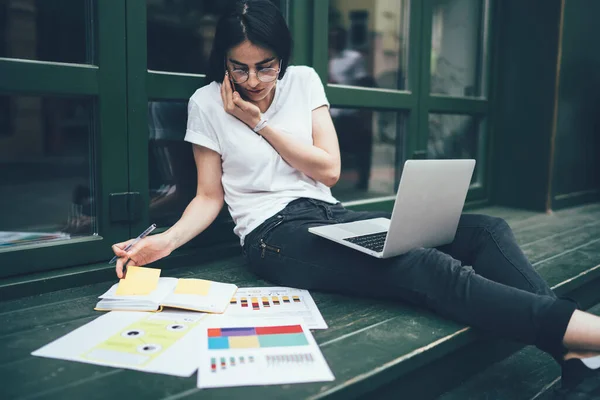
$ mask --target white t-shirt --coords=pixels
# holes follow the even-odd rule
[[[290,202],[301,197],[313,198],[334,204],[338,201],[332,196],[329,187],[311,178],[289,165],[265,139],[255,133],[245,124],[224,110],[220,92],[220,84],[214,82],[197,90],[192,96],[188,104],[188,120],[185,141],[206,147],[220,154],[222,162],[222,181],[225,201],[235,224],[234,233],[239,236],[243,246],[245,236],[267,219],[281,210]],[[264,114],[270,126],[282,133],[292,135],[308,143],[313,143],[312,132],[312,110],[324,105],[329,106],[321,81],[314,69],[304,66],[289,66],[282,79],[278,81],[273,102]]]

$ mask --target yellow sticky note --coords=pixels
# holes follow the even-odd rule
[[[211,283],[211,281],[199,279],[182,279],[184,278],[178,280],[178,282],[174,292],[176,294],[189,294],[205,296],[208,295]]]
[[[128,266],[125,278],[120,280],[119,284],[116,291],[116,295],[147,295],[156,289],[159,279],[161,271],[160,269],[140,267],[136,266]]]

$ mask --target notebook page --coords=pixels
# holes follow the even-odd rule
[[[134,295],[120,296],[116,294],[118,286],[118,284],[114,284],[108,291],[99,297],[102,299],[121,300],[125,300],[129,302],[133,302],[138,300],[150,301],[159,305],[163,299],[164,299],[173,291],[177,284],[177,278],[159,278],[155,291],[154,289],[149,295]]]
[[[223,283],[199,279],[180,279],[173,292],[161,302],[161,305],[169,307],[175,307],[206,312],[221,313],[225,311],[231,298],[237,290],[237,286],[233,284]]]

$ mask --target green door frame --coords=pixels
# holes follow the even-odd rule
[[[95,17],[89,22],[97,35],[94,43],[87,44],[94,47],[95,65],[70,64],[0,58],[0,69],[1,93],[15,95],[83,96],[94,99],[93,150],[92,154],[95,188],[97,235],[58,242],[26,245],[0,250],[0,278],[109,260],[112,254],[111,245],[126,238],[129,233],[129,225],[110,224],[108,194],[128,191],[127,145],[123,145],[126,136],[127,107],[124,92],[126,86],[125,65],[125,6],[121,0],[103,0],[90,3]]]

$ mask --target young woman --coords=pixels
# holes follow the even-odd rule
[[[279,10],[267,0],[248,0],[237,2],[219,21],[210,58],[209,85],[197,90],[189,101],[186,140],[192,143],[197,170],[197,193],[178,222],[165,232],[145,238],[127,252],[122,250],[130,241],[112,246],[118,258],[116,273],[121,278],[123,262],[129,260],[138,265],[145,265],[166,256],[209,227],[226,201],[250,269],[259,276],[280,285],[342,293],[357,296],[378,296],[411,303],[431,309],[444,316],[499,336],[535,345],[552,355],[563,367],[563,387],[573,393],[590,388],[589,380],[600,382],[600,376],[579,359],[600,354],[600,318],[577,310],[574,302],[558,299],[528,261],[518,246],[508,225],[501,219],[480,215],[462,215],[454,242],[439,248],[420,248],[391,259],[377,259],[310,234],[308,227],[390,215],[382,212],[355,212],[345,209],[331,194],[330,188],[337,182],[340,172],[340,157],[338,143],[323,86],[315,71],[309,67],[288,65],[291,55],[291,35]]]

